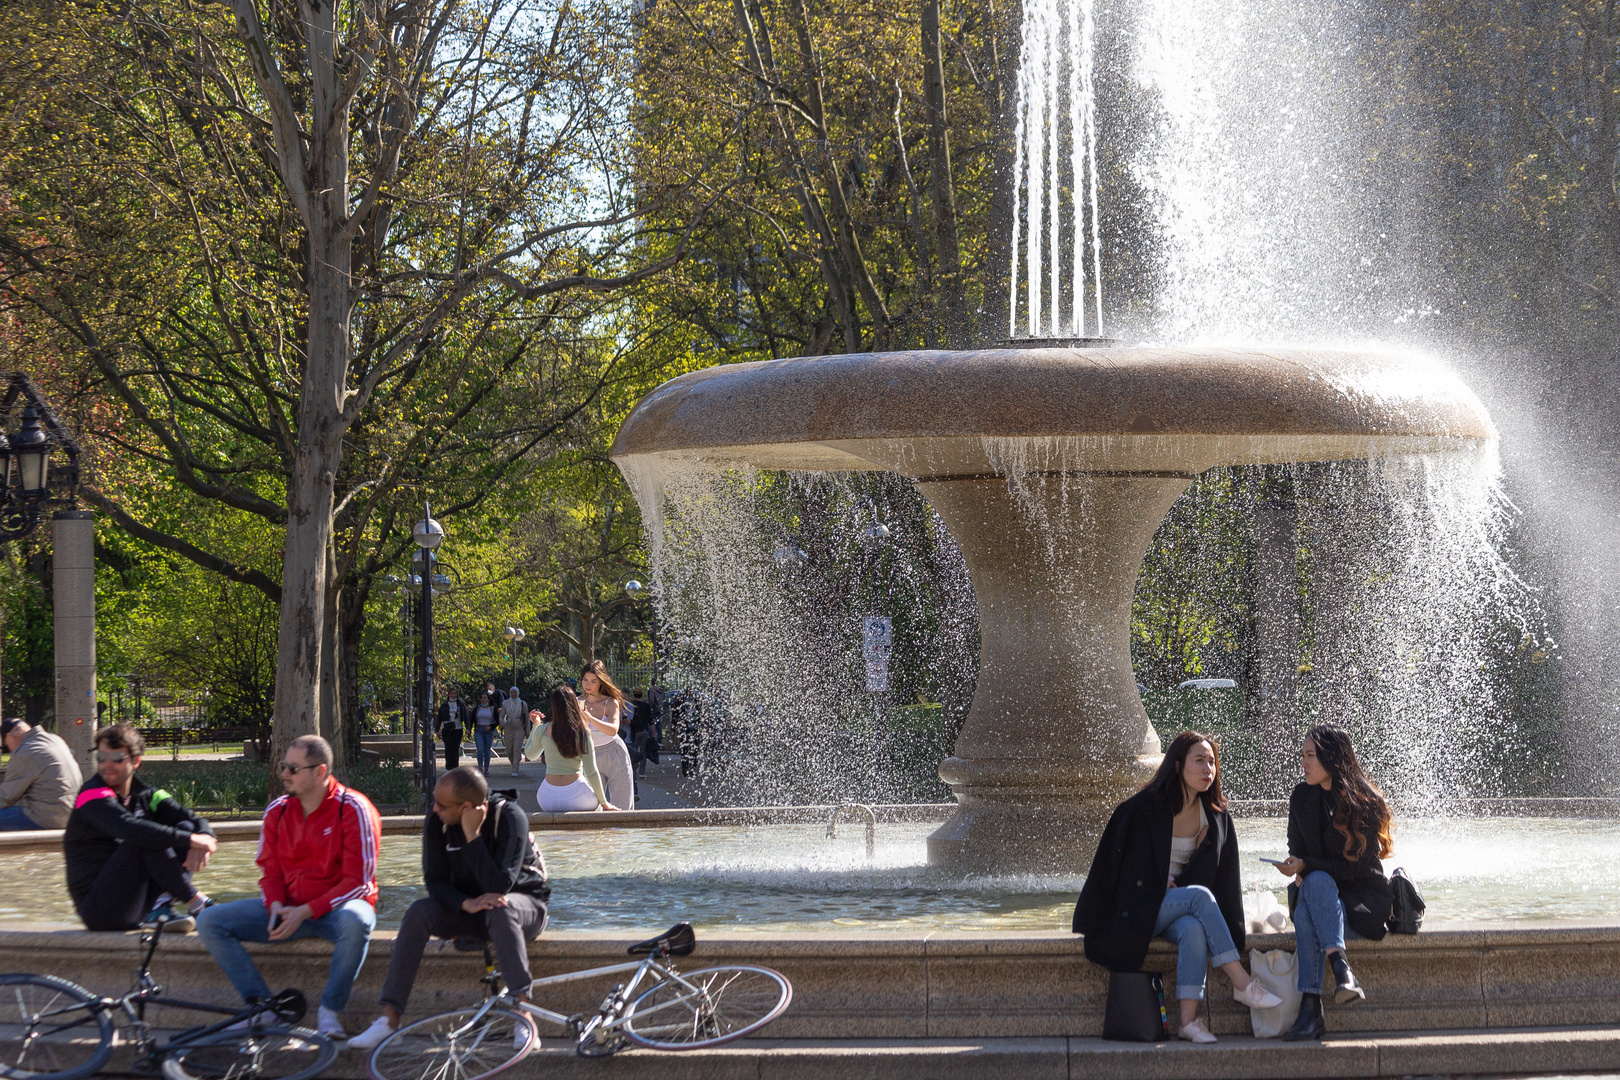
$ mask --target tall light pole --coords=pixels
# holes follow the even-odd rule
[[[420,617],[419,687],[418,694],[420,726],[415,740],[419,765],[419,776],[423,789],[424,801],[430,798],[436,779],[436,764],[431,747],[431,741],[427,741],[427,752],[423,753],[423,734],[430,732],[435,711],[434,696],[434,658],[433,603],[436,581],[436,553],[445,536],[442,526],[432,518],[430,504],[424,503],[424,518],[413,528],[413,537],[419,549],[413,562],[413,568],[418,568],[421,586]]]
[[[510,644],[510,650],[512,666],[512,679],[511,686],[517,686],[516,667],[516,652],[517,644],[524,640],[526,636],[525,631],[520,627],[509,625],[504,630],[503,635]]]

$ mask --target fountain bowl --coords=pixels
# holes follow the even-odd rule
[[[1025,347],[960,351],[918,351],[785,359],[715,367],[677,377],[646,396],[622,426],[611,452],[653,526],[662,519],[664,479],[693,467],[832,472],[887,470],[911,479],[960,545],[975,589],[980,631],[980,670],[973,705],[941,774],[957,798],[959,810],[929,839],[930,861],[969,872],[1078,873],[1111,808],[1156,768],[1160,747],[1137,693],[1129,642],[1131,601],[1143,556],[1160,521],[1196,475],[1215,467],[1473,452],[1494,439],[1493,424],[1479,399],[1446,366],[1423,356],[1330,349]]]

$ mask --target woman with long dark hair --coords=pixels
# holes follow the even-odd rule
[[[1119,973],[1140,971],[1151,938],[1160,935],[1177,945],[1176,994],[1180,1001],[1180,1038],[1197,1044],[1217,1041],[1196,1015],[1205,994],[1206,966],[1217,966],[1232,980],[1235,1001],[1253,1008],[1275,1008],[1282,1001],[1251,980],[1239,959],[1246,935],[1236,837],[1220,783],[1218,748],[1210,737],[1190,730],[1177,736],[1166,751],[1155,777],[1114,811],[1100,841],[1074,912],[1073,930],[1084,935],[1087,958]]]
[[[609,800],[626,809],[634,809],[634,780],[628,747],[620,735],[621,725],[629,720],[624,693],[614,684],[602,660],[593,660],[582,667],[579,680],[581,702]]]
[[[1380,860],[1391,855],[1391,815],[1383,795],[1363,771],[1346,730],[1333,725],[1319,725],[1307,731],[1302,750],[1304,781],[1292,792],[1287,834],[1290,858],[1278,865],[1279,872],[1296,879],[1289,887],[1289,904],[1295,925],[1299,989],[1304,993],[1299,1014],[1284,1038],[1295,1041],[1320,1038],[1324,1030],[1321,995],[1325,957],[1335,976],[1335,1004],[1348,1005],[1366,998],[1348,963],[1345,948],[1346,936],[1377,940],[1385,937],[1393,897]]]
[[[562,812],[618,809],[605,796],[590,733],[578,699],[570,688],[560,687],[550,694],[550,721],[536,730],[526,751],[530,757],[544,756],[546,775],[537,790],[537,801],[541,812]]]

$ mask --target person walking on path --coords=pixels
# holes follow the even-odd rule
[[[620,734],[620,727],[629,719],[623,692],[612,682],[602,661],[594,660],[583,666],[580,677],[582,707],[595,749],[596,765],[602,777],[607,802],[624,809],[635,809],[634,780],[628,748]]]
[[[523,760],[523,749],[528,734],[527,727],[528,705],[519,695],[518,687],[512,686],[501,705],[503,749],[510,763],[512,777],[521,776],[521,764]]]
[[[63,836],[63,852],[69,893],[87,930],[120,931],[132,929],[173,900],[186,904],[187,915],[166,925],[165,929],[184,932],[193,928],[192,919],[210,904],[209,897],[192,887],[192,875],[206,866],[218,843],[208,822],[177,802],[168,792],[153,787],[136,775],[144,752],[144,740],[129,723],[117,723],[95,733],[97,772],[81,786]]]
[[[469,721],[468,711],[456,688],[452,687],[445,701],[440,705],[437,716],[437,726],[444,749],[446,770],[455,769],[458,765],[463,733]]]
[[[501,710],[489,693],[486,691],[481,693],[478,702],[471,711],[474,723],[474,732],[477,767],[487,776],[492,761],[494,740],[497,727],[501,720]]]
[[[652,704],[644,697],[644,688],[636,687],[632,691],[629,722],[632,748],[636,751],[635,770],[637,776],[646,776],[646,763],[659,764],[659,747],[654,726]]]
[[[446,773],[435,786],[433,812],[425,819],[422,843],[423,876],[429,896],[414,902],[406,912],[396,938],[380,998],[383,1014],[348,1044],[355,1049],[373,1049],[400,1027],[424,951],[430,938],[452,939],[469,937],[492,942],[506,988],[520,1000],[527,1000],[532,976],[525,943],[538,937],[544,928],[550,892],[544,862],[531,841],[528,818],[517,803],[491,793],[483,774],[464,766]]]
[[[528,756],[544,759],[546,775],[537,790],[537,805],[542,812],[562,812],[618,809],[605,795],[597,764],[596,752],[584,714],[576,695],[567,687],[559,687],[550,696],[551,720],[535,730],[526,749]]]
[[[82,773],[70,749],[58,735],[32,726],[20,718],[6,718],[0,725],[0,741],[11,756],[0,786],[0,831],[64,829],[75,804],[75,799],[83,783]]]
[[[242,942],[275,943],[318,937],[333,943],[333,953],[318,1012],[318,1031],[331,1038],[347,1037],[340,1017],[367,953],[376,918],[376,867],[381,838],[380,815],[370,800],[330,776],[332,749],[319,735],[294,738],[278,768],[286,794],[272,801],[264,813],[256,862],[261,869],[260,897],[212,906],[199,917],[197,929],[205,947],[245,1001],[272,995]]]

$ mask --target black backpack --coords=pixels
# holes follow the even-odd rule
[[[1387,922],[1388,930],[1393,933],[1414,935],[1419,933],[1426,907],[1422,896],[1403,868],[1396,868],[1391,876],[1392,902],[1391,914]]]

